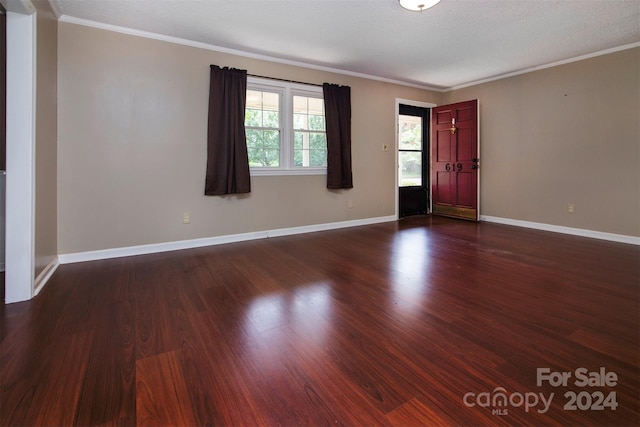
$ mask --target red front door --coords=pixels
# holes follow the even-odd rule
[[[478,150],[478,104],[476,100],[434,107],[431,115],[432,127],[432,214],[448,216],[478,221],[478,169],[479,165]]]

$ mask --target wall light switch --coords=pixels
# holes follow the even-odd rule
[[[383,151],[387,152],[388,151],[390,150],[389,144],[383,144]]]
[[[190,212],[183,212],[183,224],[190,224]]]

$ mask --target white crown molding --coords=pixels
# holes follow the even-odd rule
[[[503,79],[592,58],[633,48],[640,47],[640,42],[636,42],[546,64],[469,82],[445,88],[413,83],[335,68],[322,66],[238,50],[171,36],[103,23],[74,17],[62,14],[54,0],[49,0],[53,11],[61,22],[69,23],[151,39],[234,55],[321,71],[378,81],[437,92],[444,93]]]
[[[290,60],[228,48],[181,38],[108,24],[98,22],[74,17],[66,15],[61,15],[58,21],[79,25],[146,38],[208,50],[223,53],[244,57],[310,69],[378,81],[427,90],[438,92],[443,92],[444,89],[431,87],[426,85],[422,85],[360,73],[329,67],[311,64],[303,62]]]
[[[631,236],[576,228],[519,220],[484,215],[480,215],[480,220],[482,221],[521,227],[572,235],[629,244],[640,245],[640,237]]]
[[[580,61],[609,54],[633,48],[640,47],[640,42],[636,42],[634,43],[628,44],[587,54],[579,56],[538,66],[532,67],[517,71],[499,75],[458,85],[442,90],[442,92],[449,92],[494,81],[516,76],[529,73],[554,67]]]
[[[195,248],[253,240],[330,230],[395,221],[396,216],[386,216],[338,222],[295,227],[213,237],[136,246],[109,249],[85,252],[62,254],[58,256],[59,264],[66,264],[107,259],[156,253]]]
[[[56,1],[54,0],[48,0],[49,5],[55,16],[58,20],[62,17],[62,13]]]

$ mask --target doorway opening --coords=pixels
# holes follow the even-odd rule
[[[398,177],[398,216],[401,218],[412,215],[425,215],[429,213],[429,190],[430,186],[429,177],[429,162],[430,108],[404,104],[399,104],[398,111],[398,134],[397,138]]]

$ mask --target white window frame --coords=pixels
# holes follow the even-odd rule
[[[252,90],[278,93],[280,97],[279,103],[280,109],[280,167],[250,167],[250,176],[309,175],[326,175],[327,167],[315,167],[295,166],[294,159],[293,96],[300,96],[313,97],[323,99],[323,90],[321,86],[306,85],[298,83],[279,81],[247,76],[247,90]]]

